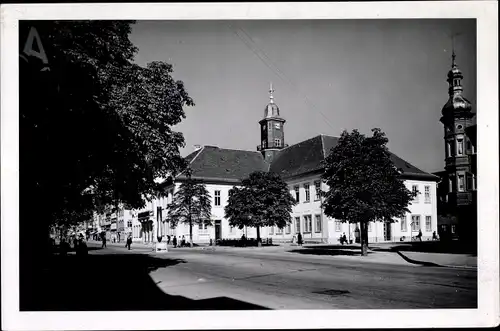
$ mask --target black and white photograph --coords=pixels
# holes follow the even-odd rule
[[[363,7],[339,3],[170,4],[2,5],[2,308],[2,328],[15,330],[157,328],[306,328],[495,326],[499,324],[498,274],[498,34],[497,2],[446,2],[425,12],[414,3],[364,3]]]

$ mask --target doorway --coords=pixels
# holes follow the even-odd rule
[[[221,220],[215,220],[215,239],[216,241],[222,239],[221,236]]]
[[[384,240],[387,241],[391,241],[392,237],[391,228],[392,228],[391,223],[388,223],[384,222]]]

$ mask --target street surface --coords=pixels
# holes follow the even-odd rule
[[[315,257],[281,251],[215,249],[182,249],[169,249],[168,253],[151,255],[158,258],[183,262],[156,268],[149,273],[156,286],[168,295],[200,300],[223,297],[269,309],[359,309],[372,308],[376,309],[441,308],[477,308],[477,271],[472,269],[385,264],[354,260],[339,259],[335,257]],[[130,251],[120,247],[109,247],[105,249],[90,251],[91,255],[133,254],[148,254],[149,250],[145,248],[134,248]],[[215,306],[211,309],[219,309]]]

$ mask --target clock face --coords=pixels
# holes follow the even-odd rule
[[[459,124],[459,125],[456,126],[457,129],[460,130],[464,127],[463,126]]]

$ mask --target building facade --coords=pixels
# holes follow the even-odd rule
[[[325,216],[321,206],[320,189],[324,191],[328,189],[321,179],[321,175],[324,171],[323,162],[338,142],[338,138],[325,135],[319,135],[290,146],[285,143],[284,127],[286,121],[281,117],[279,107],[275,102],[271,86],[270,101],[265,109],[263,118],[259,123],[261,142],[256,151],[250,151],[218,148],[214,146],[195,146],[195,150],[185,158],[192,172],[191,177],[204,183],[211,197],[212,209],[211,225],[194,225],[193,230],[193,242],[202,244],[221,239],[240,239],[243,234],[248,238],[256,238],[257,232],[255,228],[238,229],[230,226],[228,221],[224,216],[224,208],[227,204],[230,189],[241,184],[242,179],[247,178],[253,171],[271,171],[280,175],[288,185],[291,194],[297,200],[297,205],[293,207],[291,216],[292,222],[284,228],[266,227],[260,229],[261,238],[272,238],[273,242],[291,242],[300,232],[305,243],[337,243],[341,235],[345,234],[353,241],[359,240],[359,224],[346,224]],[[431,240],[433,232],[437,231],[437,205],[436,184],[439,177],[426,173],[391,153],[391,159],[399,171],[408,189],[420,192],[409,207],[410,211],[406,216],[393,223],[375,222],[369,225],[369,242],[400,241],[408,241],[421,230],[423,240]],[[188,241],[189,235],[189,226],[181,223],[174,227],[167,218],[169,207],[179,186],[188,178],[182,173],[163,182],[163,195],[147,203],[143,209],[135,211],[125,211],[125,215],[130,214],[131,231],[134,242],[153,243],[168,236],[176,236],[179,240],[184,236]]]

